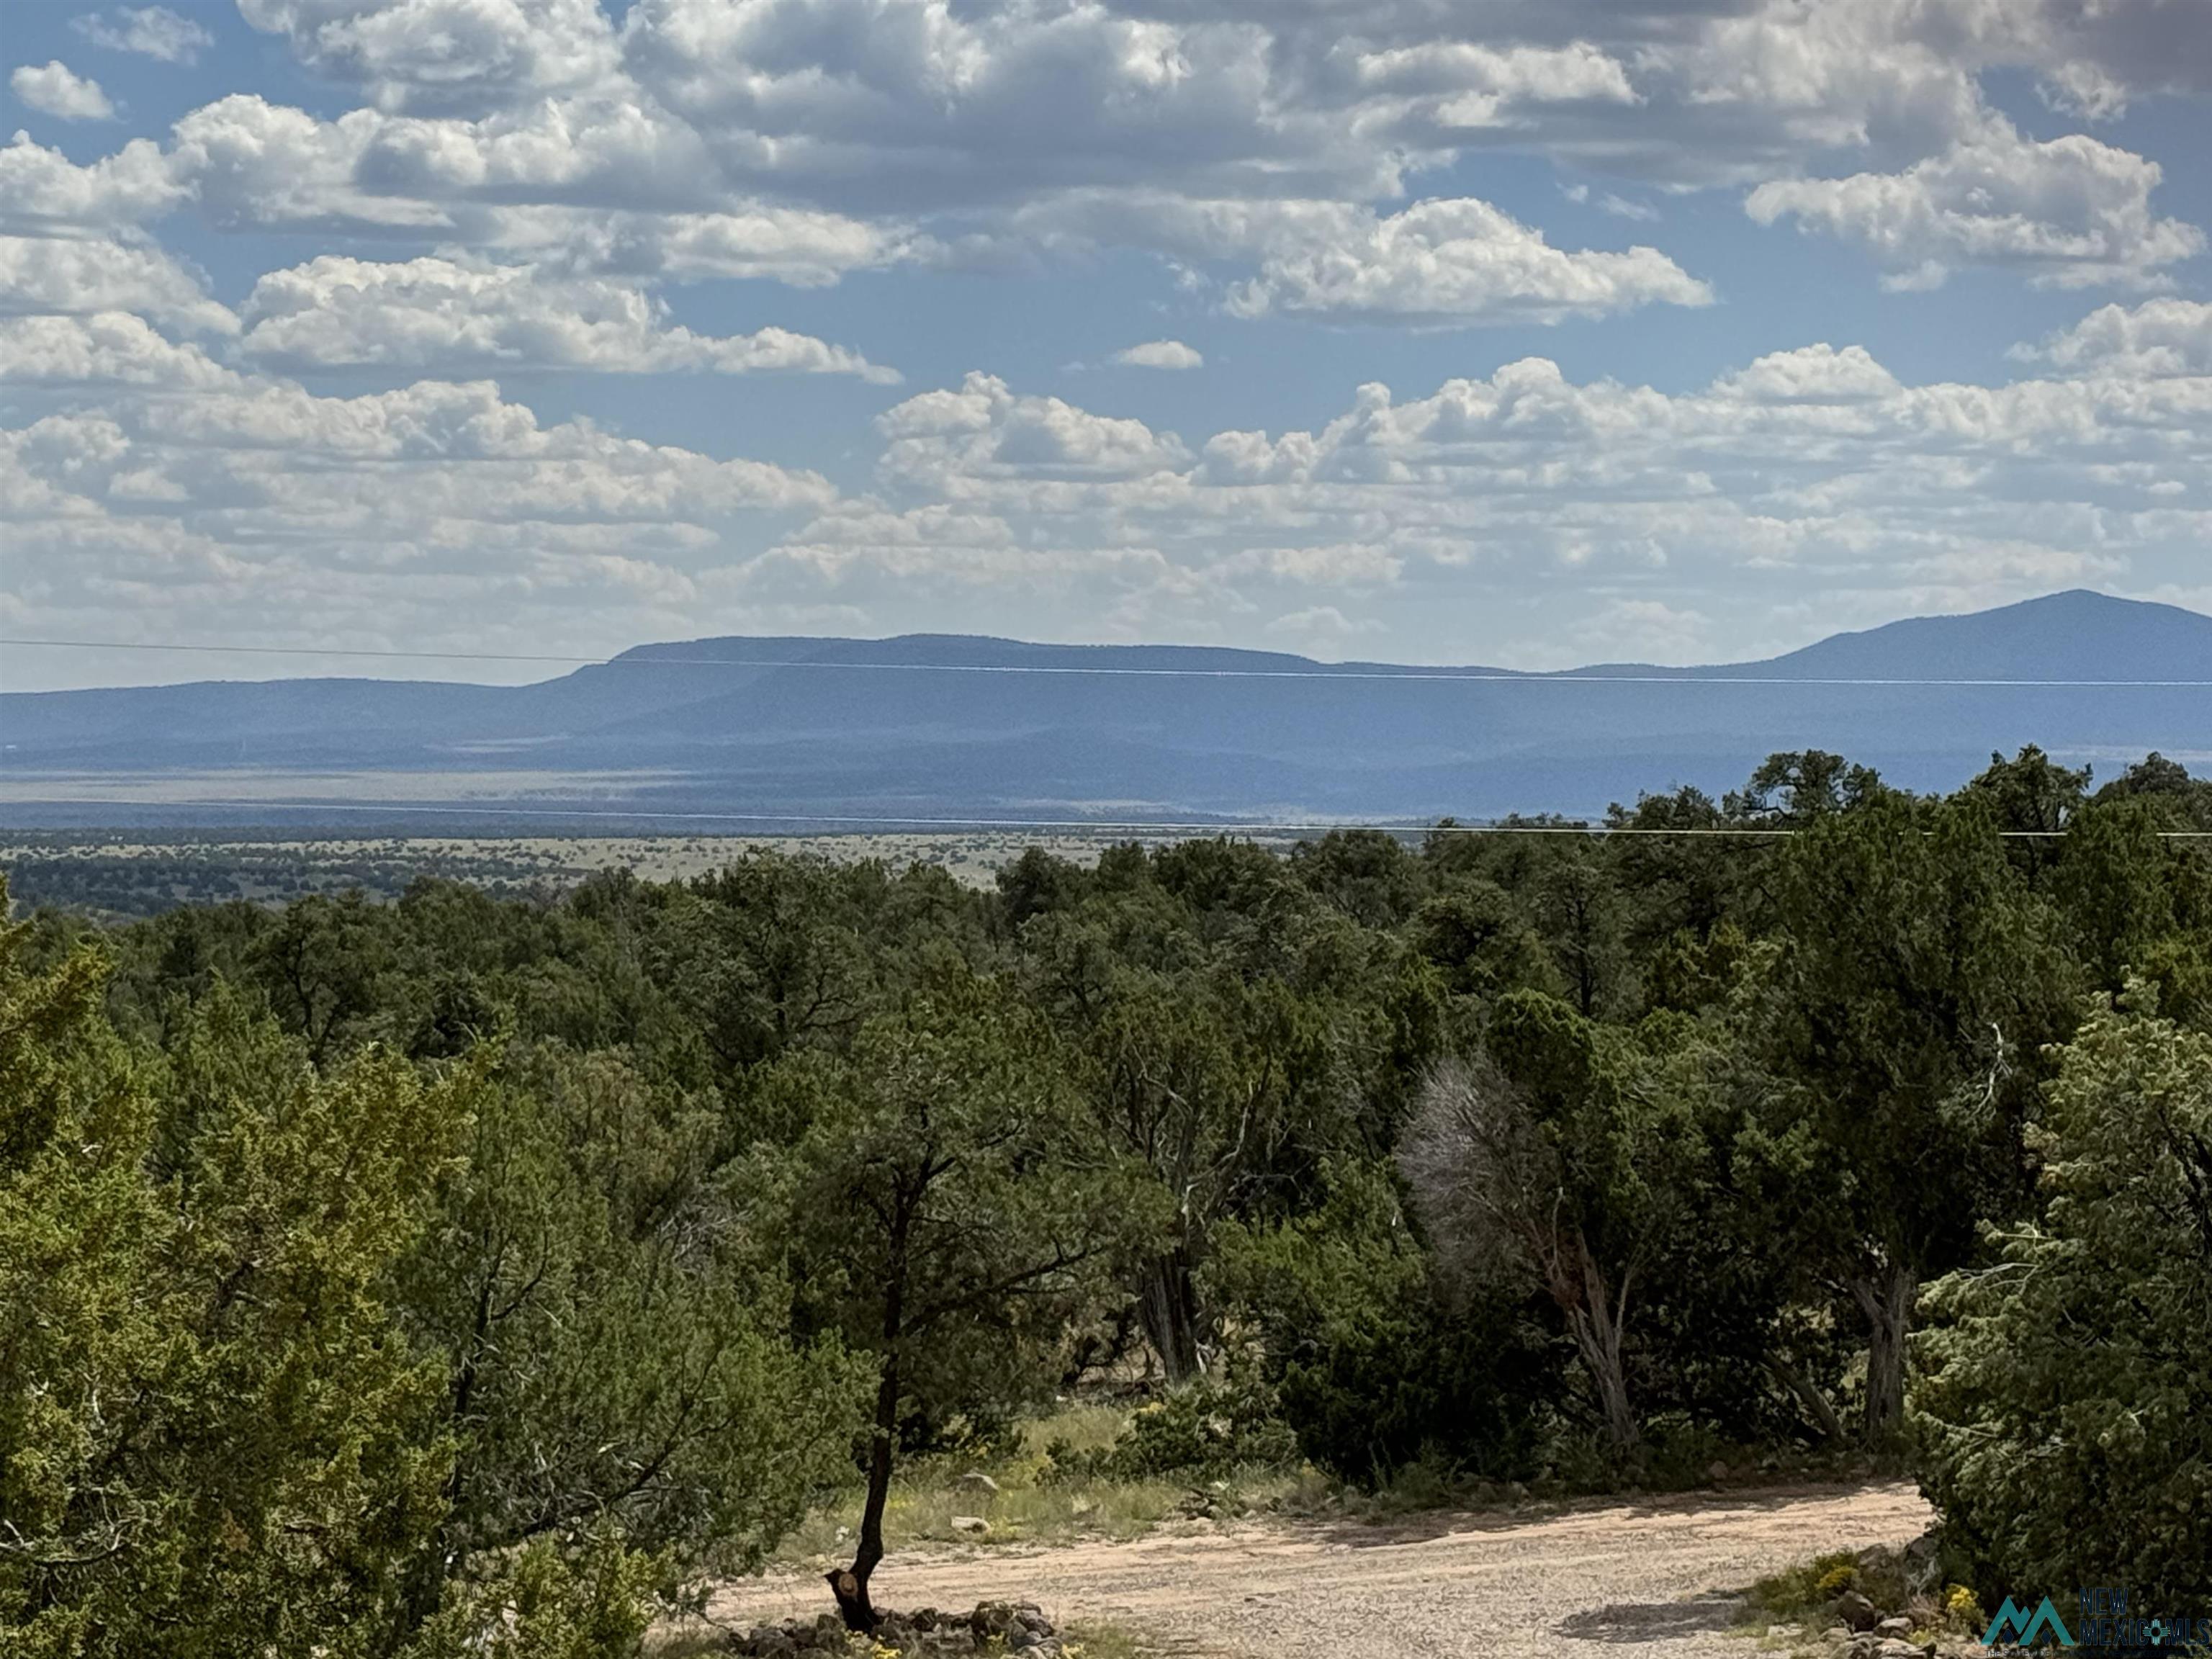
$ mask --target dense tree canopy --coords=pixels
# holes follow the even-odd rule
[[[1690,1478],[1731,1448],[1911,1445],[1969,1574],[2112,1577],[2179,1588],[2202,1513],[2205,1394],[2202,1102],[2212,1018],[2212,788],[2154,756],[2105,785],[2027,749],[1948,798],[1911,798],[1835,755],[1778,755],[1721,801],[1686,789],[1613,808],[1600,837],[1554,820],[1318,836],[1285,854],[1230,837],[1107,848],[1091,863],[1030,849],[981,891],[933,869],[752,853],[689,883],[605,873],[563,895],[507,897],[426,878],[390,904],[355,896],[187,907],[112,930],[49,911],[9,925],[0,953],[0,1620],[11,1652],[206,1656],[278,1649],[305,1628],[346,1632],[333,1656],[613,1656],[701,1575],[752,1566],[833,1486],[871,1493],[842,1602],[865,1626],[890,1471],[902,1455],[985,1447],[1052,1391],[1218,1389],[1340,1478],[1376,1483],[1419,1463],[1473,1477],[1574,1483]],[[2085,1554],[2081,1516],[2141,1513]]]

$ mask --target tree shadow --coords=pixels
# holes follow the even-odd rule
[[[1681,1601],[1638,1604],[1614,1604],[1571,1615],[1555,1627],[1561,1636],[1580,1640],[1624,1644],[1651,1643],[1731,1628],[1744,1604],[1738,1596],[1709,1594]]]

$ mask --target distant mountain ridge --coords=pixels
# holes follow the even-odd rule
[[[1907,618],[1863,631],[1836,635],[1764,665],[1807,677],[1845,674],[1876,678],[1945,677],[1960,678],[2150,681],[2212,678],[2212,617],[2179,607],[2071,590],[1997,609],[1967,615]]]
[[[2212,617],[2075,590],[1972,615],[1909,618],[1760,661],[1687,669],[1616,663],[1559,673],[1343,662],[1218,647],[1048,645],[979,636],[919,635],[882,640],[741,635],[640,646],[606,663],[524,687],[328,678],[0,696],[0,824],[361,823],[340,807],[368,793],[394,808],[437,809],[471,825],[517,806],[635,815],[747,813],[817,823],[836,817],[1263,818],[1480,816],[1514,810],[1585,812],[1681,782],[1723,790],[1775,749],[1836,748],[1914,787],[1952,787],[1999,750],[2028,742],[2100,767],[2158,748],[2185,759],[2212,751]],[[193,804],[238,794],[246,782],[270,804],[248,810]]]

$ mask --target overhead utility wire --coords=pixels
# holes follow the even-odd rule
[[[1794,828],[1677,827],[1443,823],[1396,823],[1359,821],[1260,822],[1034,819],[803,813],[687,812],[605,808],[544,808],[277,801],[212,798],[156,803],[77,798],[40,799],[25,797],[3,804],[12,805],[83,806],[139,810],[216,808],[278,812],[342,812],[484,818],[571,817],[722,823],[899,826],[963,830],[1000,830],[1088,831],[1092,833],[1186,832],[1226,836],[1256,836],[1364,830],[1397,835],[1526,835],[1758,838],[1788,837],[1802,832]],[[1995,831],[2002,839],[2060,839],[2063,830]],[[2212,831],[2154,831],[2160,840],[2212,840]],[[39,835],[37,829],[19,827],[6,832],[18,840]]]
[[[2126,679],[1752,675],[1700,672],[1625,673],[1462,671],[1445,669],[1276,669],[1072,665],[885,662],[842,659],[636,656],[603,658],[532,653],[240,646],[0,636],[0,646],[352,659],[531,663],[579,666],[655,667],[672,665],[952,673],[1218,679],[1345,680],[1496,684],[1692,684],[2054,689],[2133,688],[2156,689],[2212,689],[2212,679]]]

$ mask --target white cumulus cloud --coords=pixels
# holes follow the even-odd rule
[[[854,270],[1110,245],[1183,260],[1194,235],[1238,269],[1213,274],[1244,309],[1431,325],[1551,319],[1709,298],[1703,280],[1659,248],[1576,249],[1473,198],[1402,204],[1427,171],[1492,148],[1535,155],[1582,173],[1684,188],[1741,185],[1762,222],[1787,217],[1874,248],[1892,285],[1930,284],[1965,264],[2006,265],[2048,283],[2150,280],[2202,241],[2196,228],[2153,211],[2154,163],[2079,134],[2031,143],[1991,109],[1981,82],[1990,70],[2026,71],[2087,120],[2136,97],[2212,83],[2179,6],[2082,7],[2070,0],[1873,0],[1812,8],[1793,0],[1632,0],[1599,9],[1504,0],[1461,9],[1410,0],[1256,8],[1243,1],[946,3],[942,0],[641,0],[617,15],[593,0],[242,0],[247,22],[284,39],[309,70],[362,91],[366,105],[327,119],[242,90],[187,114],[162,157],[173,188],[224,228],[351,230],[638,278],[754,277],[821,284]],[[1612,215],[1648,219],[1649,201],[1594,189],[1586,198]]]
[[[1822,263],[1837,283],[1931,285],[1972,267],[2045,287],[2176,288],[2204,245],[2153,157],[2179,166],[2182,118],[2080,131],[2158,98],[2212,92],[2201,5],[2040,0],[1620,0],[1603,5],[1419,0],[242,0],[241,15],[321,83],[295,101],[259,77],[82,161],[19,133],[0,155],[0,361],[9,380],[9,553],[58,594],[57,629],[156,595],[237,616],[299,617],[327,629],[597,629],[590,643],[723,624],[975,627],[979,605],[1006,605],[992,626],[1192,638],[1384,625],[1397,643],[1560,615],[1691,651],[1701,633],[1790,611],[1826,623],[2087,580],[2197,592],[2211,518],[2212,352],[2199,300],[2133,295],[2018,351],[2011,382],[1912,384],[1916,365],[1837,338],[1735,362],[1669,392],[1606,378],[1596,331],[1498,367],[1480,340],[1455,343],[1431,381],[1360,386],[1327,420],[1190,434],[1024,391],[1018,371],[927,387],[883,416],[869,493],[842,499],[814,475],[714,454],[714,438],[639,446],[583,419],[543,422],[491,381],[526,366],[630,374],[796,371],[891,379],[852,348],[766,324],[901,305],[988,267],[1011,285],[1136,252],[1195,305],[1268,321],[1421,329],[1561,325],[1715,301],[1708,192],[1726,189],[1773,238],[1808,232],[1868,253]],[[91,48],[211,67],[211,14],[106,0],[71,23]],[[1498,204],[1468,193],[1494,164],[1526,183],[1552,167],[1576,201],[1625,223],[1548,224],[1545,186]],[[347,364],[435,377],[365,398],[319,398],[283,374]],[[16,71],[17,94],[96,114],[94,86],[58,63]],[[1995,109],[1998,86],[2042,94],[2033,137]],[[1198,368],[1198,352],[1161,338],[1117,361]],[[218,300],[184,250],[227,273],[262,254]],[[768,282],[841,294],[758,304]]]
[[[956,496],[992,478],[1019,478],[1049,483],[1085,484],[1146,478],[1187,465],[1189,455],[1176,434],[1155,433],[1139,420],[1101,416],[1057,398],[1017,395],[1000,378],[970,372],[958,389],[922,392],[880,416],[877,425],[888,441],[883,465],[912,483],[939,488]]]
[[[1318,643],[1330,609],[1452,659],[1531,659],[1512,615],[1579,616],[1609,653],[1693,660],[1716,640],[1770,626],[1777,607],[1816,604],[1820,623],[1881,619],[1909,606],[1970,608],[2075,583],[2181,581],[2199,562],[2212,484],[2212,374],[2191,369],[2197,317],[2154,302],[2118,319],[2100,312],[2051,347],[2066,371],[1995,386],[1905,383],[1863,347],[1821,343],[1764,356],[1684,392],[1568,376],[1547,359],[1528,358],[1405,398],[1371,383],[1333,421],[1306,431],[1221,431],[1199,445],[971,374],[959,388],[921,393],[884,415],[876,498],[842,501],[769,559],[783,595],[796,600],[805,569],[833,583],[838,599],[908,627],[960,625],[944,573],[992,571],[1002,604],[1051,606],[1088,593],[1090,636],[1212,638],[1310,612]]]
[[[2130,308],[2115,304],[2102,307],[2068,329],[2054,334],[2036,346],[2016,347],[2013,355],[2023,362],[2047,362],[2062,370],[2134,378],[2212,375],[2212,303],[2164,296]]]
[[[1261,258],[1260,274],[1231,295],[1231,309],[1246,316],[1279,310],[1421,323],[1556,322],[1568,317],[1602,315],[1657,302],[1691,307],[1711,303],[1711,289],[1657,250],[1642,246],[1620,252],[1554,248],[1541,234],[1480,199],[1425,200],[1389,216],[1355,209],[1312,214],[1284,222]]]
[[[10,89],[21,102],[41,112],[65,120],[101,120],[112,118],[116,112],[111,100],[94,80],[77,75],[57,59],[38,66],[25,64],[14,69],[9,78]]]
[[[0,234],[0,315],[54,313],[79,315],[111,311],[138,312],[186,332],[235,333],[238,325],[231,312],[208,296],[198,277],[149,240],[118,237]]]
[[[738,374],[776,371],[853,374],[879,384],[896,383],[898,374],[848,349],[777,327],[729,337],[702,334],[668,321],[665,305],[634,287],[606,280],[545,278],[529,266],[469,264],[430,257],[389,264],[326,254],[304,264],[261,276],[242,309],[247,326],[240,348],[250,358],[289,368],[362,364],[464,372],[485,367],[563,368],[634,374],[689,371]]]
[[[1132,345],[1115,354],[1112,361],[1124,366],[1164,370],[1189,370],[1202,367],[1205,360],[1201,353],[1181,341],[1171,339],[1159,339]]]
[[[173,390],[232,390],[241,385],[240,377],[195,345],[174,343],[135,313],[111,310],[79,317],[56,313],[0,317],[0,380],[81,388],[121,385]]]
[[[1858,242],[1885,268],[1892,288],[1934,288],[1961,264],[1995,264],[2019,269],[2041,286],[2076,287],[2103,283],[2141,286],[2162,281],[2163,268],[2203,251],[2204,234],[2194,226],[2154,214],[2149,198],[2162,173],[2157,163],[2080,134],[2036,143],[1997,118],[1973,140],[1894,173],[1768,181],[1749,193],[1746,210],[1761,224],[1792,216],[1803,226]]]
[[[981,603],[998,628],[1102,638],[1282,636],[1324,651],[1376,628],[1415,655],[1556,665],[1593,641],[1607,654],[1692,659],[1786,613],[1828,629],[1917,607],[1966,608],[2078,582],[2150,588],[2193,580],[2212,522],[2212,391],[2193,301],[2103,308],[2034,349],[2043,369],[2008,384],[1906,383],[1863,347],[1821,343],[1768,354],[1681,392],[1569,374],[1534,356],[1403,395],[1370,383],[1324,423],[1292,431],[1218,431],[1200,443],[979,374],[908,398],[883,415],[873,489],[842,499],[813,475],[621,438],[580,422],[546,423],[488,384],[424,382],[367,397],[319,398],[287,380],[240,372],[123,313],[0,322],[0,367],[25,394],[61,400],[0,442],[9,549],[42,575],[39,615],[57,629],[143,600],[235,632],[264,617],[363,640],[399,629],[457,641],[489,617],[498,638],[669,637],[729,625],[973,629]],[[742,521],[785,513],[800,520],[785,533],[745,532]]]
[[[122,313],[0,320],[0,377],[28,386],[59,380],[75,390],[64,405],[0,435],[0,526],[15,572],[35,571],[41,617],[82,623],[159,605],[170,623],[234,637],[262,625],[351,639],[503,637],[545,642],[611,612],[664,636],[696,622],[702,584],[751,516],[823,512],[836,494],[817,473],[622,437],[581,420],[546,423],[488,382],[422,382],[362,397],[318,397],[287,379],[239,373]]]
[[[199,53],[214,44],[212,33],[200,23],[161,5],[122,8],[113,12],[86,13],[72,19],[70,27],[96,46],[154,58],[163,62],[189,65],[196,62]]]
[[[324,75],[364,83],[382,106],[480,106],[486,101],[526,99],[587,85],[606,76],[616,65],[617,50],[612,24],[596,0],[240,0],[240,13],[253,28],[283,35],[301,62]]]
[[[189,186],[179,180],[171,160],[149,140],[134,139],[116,152],[84,167],[73,163],[58,150],[39,145],[21,131],[0,151],[0,228],[37,231],[103,229],[137,224],[181,204],[190,195]]]

